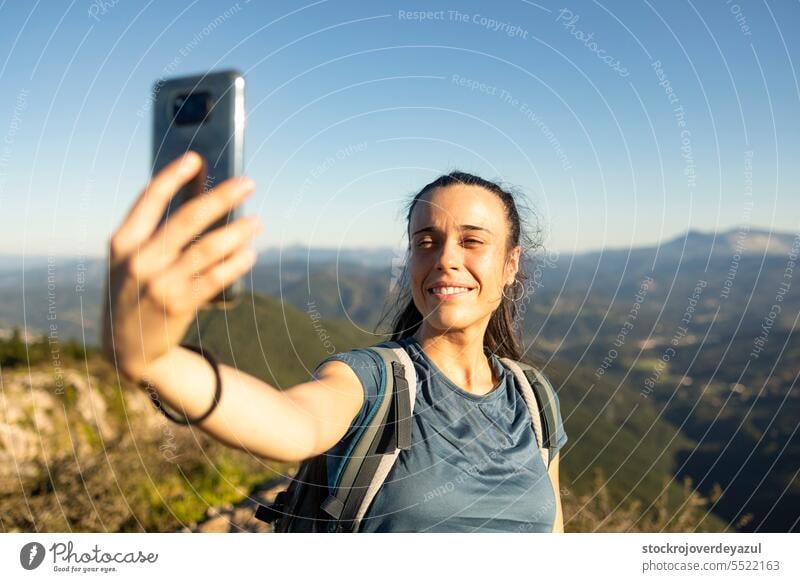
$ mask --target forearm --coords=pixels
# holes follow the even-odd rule
[[[276,388],[254,377],[229,366],[219,364],[222,389],[219,403],[212,413],[196,426],[227,445],[247,451],[266,459],[291,462],[305,459],[312,452],[315,436],[308,418],[287,395]],[[154,391],[156,397],[180,414],[184,411],[189,418],[196,418],[205,413],[212,405],[216,384],[215,374],[209,362],[199,354],[181,347],[177,347],[149,365],[147,375],[148,391]]]
[[[556,491],[556,514],[554,524],[553,533],[564,533],[563,513],[562,509],[562,505],[560,495]]]
[[[548,471],[552,488],[554,493],[556,513],[554,521],[553,532],[562,533],[564,532],[563,514],[560,487],[560,478],[559,474],[560,458],[560,451],[557,452],[550,464]]]

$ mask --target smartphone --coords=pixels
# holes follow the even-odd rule
[[[245,79],[238,70],[221,70],[199,75],[162,79],[153,84],[152,176],[156,175],[165,165],[192,149],[204,158],[204,168],[197,176],[174,195],[161,220],[162,224],[185,202],[203,194],[225,180],[242,174],[245,115]],[[242,290],[242,277],[217,294],[203,309],[231,309],[239,303]],[[223,226],[239,217],[243,211],[240,205],[206,229],[203,233]]]

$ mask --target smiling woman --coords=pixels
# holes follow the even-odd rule
[[[407,210],[408,254],[399,294],[390,304],[398,307],[391,328],[391,341],[408,355],[417,380],[411,427],[411,447],[402,451],[363,515],[358,532],[564,531],[558,484],[559,450],[567,441],[555,392],[555,419],[550,438],[550,455],[547,463],[542,459],[532,425],[532,417],[517,378],[504,363],[510,360],[523,362],[523,350],[512,326],[525,284],[529,254],[540,245],[524,228],[514,194],[497,184],[464,172],[452,172],[427,185],[411,199]],[[327,450],[329,472],[336,474],[379,399],[382,383],[380,358],[367,348],[331,355],[320,363],[314,375],[337,373],[357,379],[363,390],[362,405],[345,434]]]

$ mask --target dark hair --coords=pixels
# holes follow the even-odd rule
[[[458,184],[479,186],[497,195],[504,204],[509,231],[506,248],[507,253],[517,246],[521,246],[519,267],[514,284],[506,288],[514,298],[519,295],[520,282],[526,296],[533,293],[527,269],[533,258],[533,253],[542,246],[540,238],[541,230],[537,228],[535,235],[528,234],[518,208],[523,207],[522,196],[517,194],[512,189],[469,173],[454,170],[428,184],[415,194],[406,207],[407,236],[410,242],[406,250],[406,260],[411,249],[410,230],[412,213],[417,203],[422,196],[436,189]],[[515,360],[524,360],[522,346],[517,333],[519,311],[517,303],[505,296],[505,291],[499,307],[492,314],[484,336],[484,345],[499,357],[508,357]],[[396,341],[413,335],[422,323],[422,316],[414,303],[408,280],[407,259],[397,284],[395,296],[389,299],[390,310],[380,318],[378,326],[395,310],[392,320],[390,340]]]

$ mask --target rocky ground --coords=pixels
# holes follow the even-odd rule
[[[241,451],[233,451],[202,433],[174,425],[157,412],[145,391],[119,382],[117,375],[101,362],[93,361],[88,371],[77,366],[63,366],[56,375],[49,367],[3,369],[0,375],[0,531],[132,531],[269,532],[273,527],[253,517],[258,503],[270,504],[279,490],[285,489],[293,469],[265,463]],[[242,502],[224,503],[225,499],[240,499],[243,492],[251,492]]]
[[[271,525],[255,518],[254,514],[258,504],[266,505],[272,502],[279,491],[285,489],[288,485],[288,480],[275,480],[264,484],[251,493],[248,498],[237,504],[228,504],[217,507],[210,507],[207,512],[207,519],[199,523],[181,528],[175,531],[190,533],[241,533],[245,532],[262,533],[270,533],[274,530]]]

